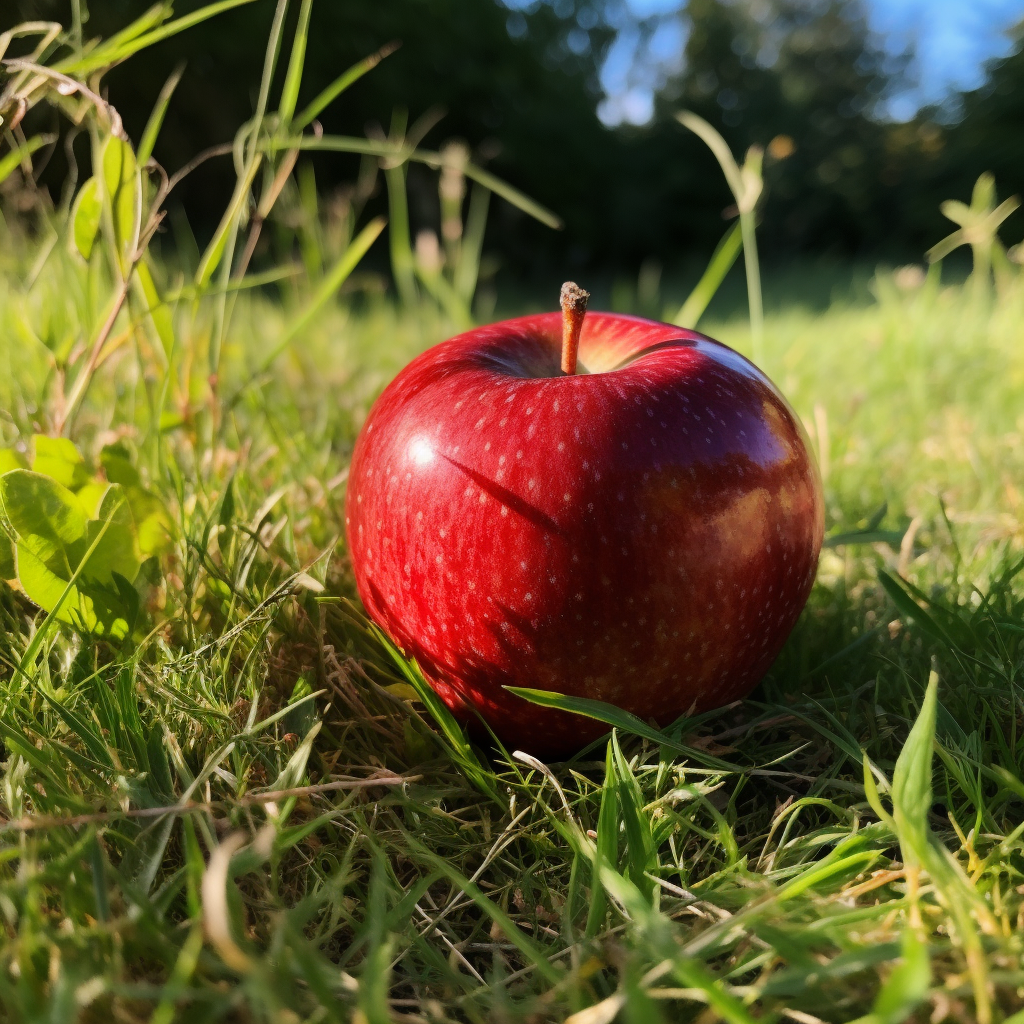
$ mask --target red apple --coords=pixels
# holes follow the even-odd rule
[[[423,352],[394,379],[372,408],[354,449],[346,503],[346,524],[358,591],[370,615],[422,669],[445,703],[465,721],[480,715],[509,747],[550,755],[575,750],[607,730],[595,720],[532,705],[503,689],[509,684],[604,700],[664,726],[690,709],[707,710],[745,696],[765,674],[797,620],[813,583],[823,532],[821,481],[798,418],[765,374],[731,349],[693,331],[622,314],[588,314],[570,306],[566,313],[524,317],[470,331]],[[570,373],[559,368],[564,348]]]

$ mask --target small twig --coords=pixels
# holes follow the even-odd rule
[[[63,96],[76,92],[90,100],[97,109],[104,111],[110,121],[112,134],[120,138],[126,138],[120,114],[112,105],[85,85],[77,80],[47,67],[26,59],[13,58],[2,61],[5,67],[26,71],[52,80],[58,83],[58,90]]]
[[[233,150],[233,143],[226,143],[211,147],[202,151],[171,176],[163,193],[164,198],[171,191],[188,175],[209,159],[231,154]]]

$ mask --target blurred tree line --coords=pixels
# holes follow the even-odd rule
[[[395,39],[403,45],[323,114],[325,132],[360,135],[386,129],[395,108],[407,109],[411,120],[443,114],[426,138],[432,148],[451,138],[466,139],[479,161],[563,217],[566,230],[552,233],[500,201],[495,205],[487,243],[520,278],[586,268],[626,269],[651,256],[667,264],[706,256],[727,226],[731,197],[711,154],[671,116],[685,106],[717,125],[739,156],[752,143],[766,147],[766,194],[761,232],[763,250],[770,255],[821,254],[917,259],[947,229],[937,207],[946,198],[966,199],[979,172],[993,170],[1001,196],[1024,190],[1024,34],[1018,32],[1012,56],[989,64],[985,86],[900,124],[884,120],[884,102],[904,83],[909,58],[893,58],[870,33],[863,0],[690,0],[686,8],[687,38],[680,70],[662,88],[649,126],[608,128],[598,119],[599,69],[613,39],[604,0],[536,0],[526,8],[509,9],[496,0],[322,0],[314,6],[302,103],[342,70]],[[138,138],[162,83],[180,61],[188,63],[175,96],[154,156],[173,171],[207,146],[228,141],[252,110],[274,3],[257,0],[175,38],[116,69],[104,83],[133,137]],[[209,233],[233,184],[230,158],[210,163],[184,184],[179,197],[198,236]],[[322,153],[308,159],[306,178],[324,196],[343,200],[360,170],[358,157]],[[152,0],[91,0],[86,36],[109,35],[148,8]],[[439,217],[436,178],[424,168],[409,170],[413,227],[436,226]],[[2,0],[0,30],[28,17],[69,21],[68,0]],[[63,172],[59,148],[47,173],[54,184]],[[198,8],[201,0],[176,0],[176,15]],[[383,210],[387,202],[380,185],[368,203]],[[1006,238],[1016,242],[1021,228],[1010,221]]]

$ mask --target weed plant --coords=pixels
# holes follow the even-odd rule
[[[550,216],[476,166],[460,146],[424,152],[399,111],[385,140],[323,139],[315,114],[379,58],[369,58],[296,115],[309,0],[284,60],[280,0],[254,118],[216,159],[234,158],[240,183],[211,244],[201,253],[184,230],[157,236],[174,175],[149,162],[172,79],[143,138],[129,143],[102,97],[103,70],[232,2],[174,21],[164,4],[108,42],[85,41],[77,6],[71,30],[40,23],[0,42],[4,224],[0,225],[0,386],[3,522],[0,653],[0,1016],[9,1021],[432,1021],[864,1021],[1024,1021],[1024,700],[1024,498],[1024,279],[1006,258],[983,261],[969,287],[943,287],[940,264],[876,276],[873,306],[769,312],[756,344],[807,426],[825,477],[829,536],[811,602],[776,666],[747,702],[657,726],[594,703],[583,710],[610,723],[611,735],[562,765],[470,745],[416,672],[364,619],[355,600],[340,516],[351,444],[374,395],[411,355],[472,320],[483,226],[491,191],[550,221]],[[89,153],[56,206],[34,187],[32,158],[57,141],[27,132],[40,105],[56,106]],[[389,239],[401,303],[381,293],[357,263],[383,224],[361,221],[361,204],[378,172],[391,190]],[[412,244],[404,214],[404,164],[412,158],[438,168],[447,230]],[[305,147],[363,152],[363,174],[344,201],[322,210],[300,158]],[[739,319],[705,327],[748,353],[751,328]]]

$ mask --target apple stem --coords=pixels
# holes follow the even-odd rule
[[[589,294],[573,282],[565,282],[561,288],[560,299],[562,314],[562,335],[561,368],[564,374],[571,375],[576,373],[579,341],[586,312]]]

